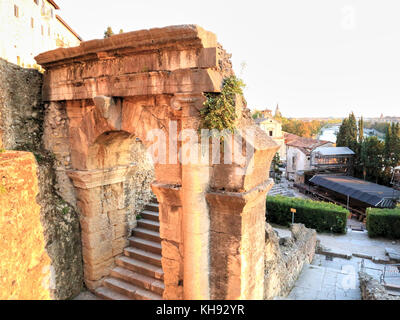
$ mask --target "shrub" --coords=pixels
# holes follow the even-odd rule
[[[377,236],[386,237],[392,239],[400,239],[400,208],[392,209],[387,209],[367,208],[367,225],[368,235],[371,237],[379,237]]]
[[[286,197],[277,195],[279,196],[271,196],[267,197],[267,221],[273,223],[285,226],[289,226],[292,220],[292,214],[290,211],[291,208],[295,208],[297,212],[295,214],[295,223],[303,223],[306,227],[315,229],[317,232],[321,232],[325,231],[337,233],[346,233],[347,219],[350,214],[348,210],[340,206],[330,203],[323,202],[304,199]]]

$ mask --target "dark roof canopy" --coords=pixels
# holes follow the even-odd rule
[[[400,192],[388,187],[387,187],[348,176],[324,175],[316,175],[309,180],[315,184],[339,193],[368,204],[374,207],[390,208],[395,206],[397,200],[400,196]]]

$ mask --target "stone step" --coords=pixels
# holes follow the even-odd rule
[[[129,247],[124,249],[124,255],[130,257],[151,264],[162,267],[161,266],[161,255],[145,251],[137,248]]]
[[[161,267],[151,264],[135,259],[125,256],[121,256],[117,258],[116,259],[116,264],[119,266],[144,275],[157,279],[162,280],[164,279],[164,273]]]
[[[121,267],[115,267],[111,272],[111,276],[129,283],[152,292],[161,296],[163,295],[164,287],[164,283],[154,278],[143,275]]]
[[[103,299],[110,300],[132,300],[132,299],[125,295],[121,294],[106,287],[100,287],[95,290],[96,297],[97,296]]]
[[[157,212],[147,210],[143,210],[140,215],[145,219],[146,219],[150,220],[159,222],[159,213]]]
[[[152,202],[148,203],[145,207],[145,210],[147,210],[155,212],[159,212],[159,207],[158,203],[153,203]]]
[[[156,242],[161,243],[160,234],[157,232],[141,228],[134,228],[132,231],[132,236]]]
[[[123,295],[127,296],[132,299],[139,300],[162,300],[161,296],[149,291],[131,284],[121,280],[113,278],[106,278],[104,281],[104,286]]]
[[[394,284],[385,284],[385,286],[384,284],[385,288],[389,290],[398,292],[400,295],[400,285]]]
[[[141,228],[153,231],[159,232],[159,228],[160,226],[159,222],[151,220],[145,219],[141,219],[137,220],[137,225],[140,229]]]
[[[127,239],[129,240],[131,246],[134,247],[138,248],[142,250],[147,251],[158,254],[161,254],[162,250],[161,244],[157,242],[147,240],[135,237],[131,237]]]

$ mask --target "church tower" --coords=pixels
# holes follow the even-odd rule
[[[279,109],[279,105],[277,104],[275,111],[275,117],[282,117],[282,115]]]

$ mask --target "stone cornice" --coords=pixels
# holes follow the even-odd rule
[[[95,188],[101,186],[113,184],[125,181],[126,175],[132,167],[133,167],[137,164],[132,164],[124,166],[120,166],[113,168],[108,169],[88,170],[71,170],[67,171],[67,175],[71,178],[75,187],[82,189],[88,189]]]
[[[36,61],[41,65],[46,68],[53,64],[64,60],[68,60],[76,58],[82,59],[84,56],[93,55],[99,58],[107,58],[107,52],[130,49],[137,51],[151,50],[155,48],[159,49],[162,47],[187,48],[191,47],[204,48],[217,47],[217,41],[216,36],[212,33],[207,31],[196,25],[181,25],[179,26],[171,26],[163,28],[155,28],[147,30],[141,30],[120,34],[104,39],[100,39],[83,42],[79,46],[70,48],[61,48],[43,53],[35,57]]]

